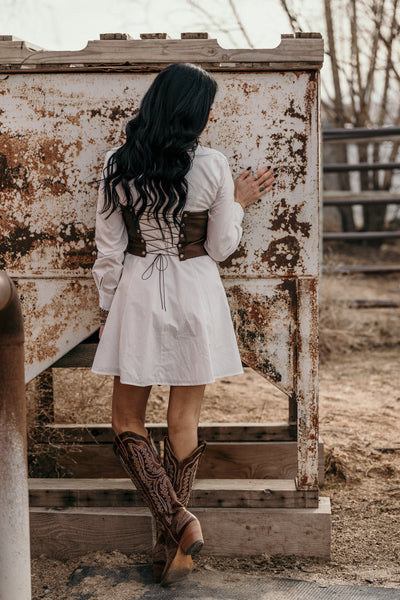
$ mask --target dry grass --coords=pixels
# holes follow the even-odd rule
[[[322,361],[355,351],[373,350],[377,348],[391,348],[400,344],[400,308],[353,308],[345,304],[349,301],[360,299],[381,300],[393,300],[398,303],[400,299],[400,274],[388,274],[375,276],[358,274],[354,275],[344,275],[336,274],[323,277],[321,284],[320,303],[320,356]]]

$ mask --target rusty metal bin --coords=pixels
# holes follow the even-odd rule
[[[228,157],[234,176],[251,164],[255,170],[267,162],[279,167],[277,188],[246,212],[243,223],[244,233],[239,250],[219,266],[232,311],[243,361],[272,382],[289,397],[289,422],[297,423],[298,455],[298,489],[318,489],[318,450],[318,345],[317,324],[319,257],[320,141],[320,70],[323,59],[323,41],[320,34],[283,35],[280,45],[274,49],[225,50],[213,39],[158,39],[135,40],[109,35],[89,43],[85,49],[71,53],[31,50],[28,44],[3,35],[0,42],[0,147],[2,204],[0,268],[6,268],[16,282],[23,305],[26,337],[26,381],[46,369],[97,329],[97,292],[90,272],[95,257],[94,228],[98,180],[105,151],[123,141],[123,124],[134,114],[155,73],[171,62],[184,61],[198,63],[214,73],[220,87],[215,103],[216,119],[201,141],[220,150]]]

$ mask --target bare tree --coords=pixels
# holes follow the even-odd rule
[[[205,28],[211,25],[226,35],[232,44],[232,45],[236,46],[235,40],[232,34],[235,31],[240,31],[245,40],[246,44],[252,48],[254,47],[250,37],[241,19],[234,0],[227,0],[227,8],[228,12],[227,17],[223,23],[220,18],[216,19],[212,12],[205,8],[201,0],[187,0],[189,6],[190,6],[198,12],[203,15]]]
[[[400,125],[400,108],[395,113],[393,108],[399,106],[398,100],[400,89],[400,74],[398,68],[400,49],[399,0],[324,0],[324,10],[323,15],[327,47],[326,52],[328,57],[333,93],[326,93],[322,101],[322,105],[329,120],[338,128],[349,124],[355,127],[380,126],[387,124]],[[392,171],[386,171],[381,183],[378,171],[366,171],[360,173],[360,185],[362,190],[389,190],[392,185]],[[386,206],[364,206],[364,230],[381,230],[384,226]],[[382,145],[363,143],[358,145],[358,158],[360,162],[379,161],[381,157]],[[293,31],[302,29],[302,18],[295,8],[295,0],[279,0],[288,17]],[[351,209],[341,211],[344,231],[354,229]],[[347,162],[347,145],[338,143],[336,158],[338,162]],[[350,189],[350,181],[347,173],[341,173],[338,179],[342,190]],[[388,160],[392,162],[396,160],[399,148],[399,142],[393,142]]]

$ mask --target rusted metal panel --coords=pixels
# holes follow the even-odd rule
[[[318,410],[318,281],[314,278],[298,278],[298,302],[297,347],[297,366],[295,390],[297,403],[298,468],[297,487],[301,489],[318,489],[318,445],[319,433]]]
[[[250,165],[256,170],[268,163],[279,168],[279,172],[276,189],[246,211],[242,242],[235,254],[222,264],[224,276],[266,277],[288,275],[309,275],[318,276],[318,229],[319,225],[318,202],[318,117],[317,110],[318,72],[278,72],[261,75],[252,73],[223,75],[215,105],[216,120],[208,130],[204,140],[227,155],[235,175]]]
[[[295,341],[297,322],[297,284],[295,279],[288,278],[284,279],[228,279],[224,281],[228,299],[230,305],[242,360],[249,366],[270,380],[280,389],[288,395],[292,393],[295,385]]]
[[[54,277],[50,278],[22,278],[16,277],[16,282],[18,291],[22,304],[26,335],[25,352],[25,366],[26,380],[30,380],[52,364],[59,358],[86,338],[98,328],[97,310],[98,302],[97,291],[90,279],[77,277],[73,278]]]
[[[243,222],[244,233],[239,249],[219,267],[230,303],[243,360],[297,402],[299,433],[299,488],[315,488],[317,469],[317,310],[319,219],[319,71],[315,69],[284,70],[273,71],[215,72],[219,87],[214,107],[216,118],[203,134],[201,142],[221,150],[229,160],[234,176],[249,166],[256,170],[268,163],[280,169],[276,188],[247,210]],[[136,114],[141,99],[156,74],[147,72],[126,73],[116,71],[107,73],[17,73],[0,79],[0,189],[2,193],[0,268],[6,268],[17,282],[25,316],[27,380],[32,378],[97,329],[97,294],[90,274],[95,256],[94,230],[97,184],[105,151],[123,142],[123,128],[126,121]]]

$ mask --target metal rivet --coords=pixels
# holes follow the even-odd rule
[[[184,254],[180,254],[180,257],[181,259],[184,258]]]
[[[137,229],[137,233],[140,233],[140,229]]]
[[[182,232],[180,235],[181,238],[184,238],[184,234]]]
[[[182,244],[180,243],[178,243],[178,248],[182,247]]]
[[[146,255],[146,252],[144,251],[143,250],[141,254],[144,256]]]

